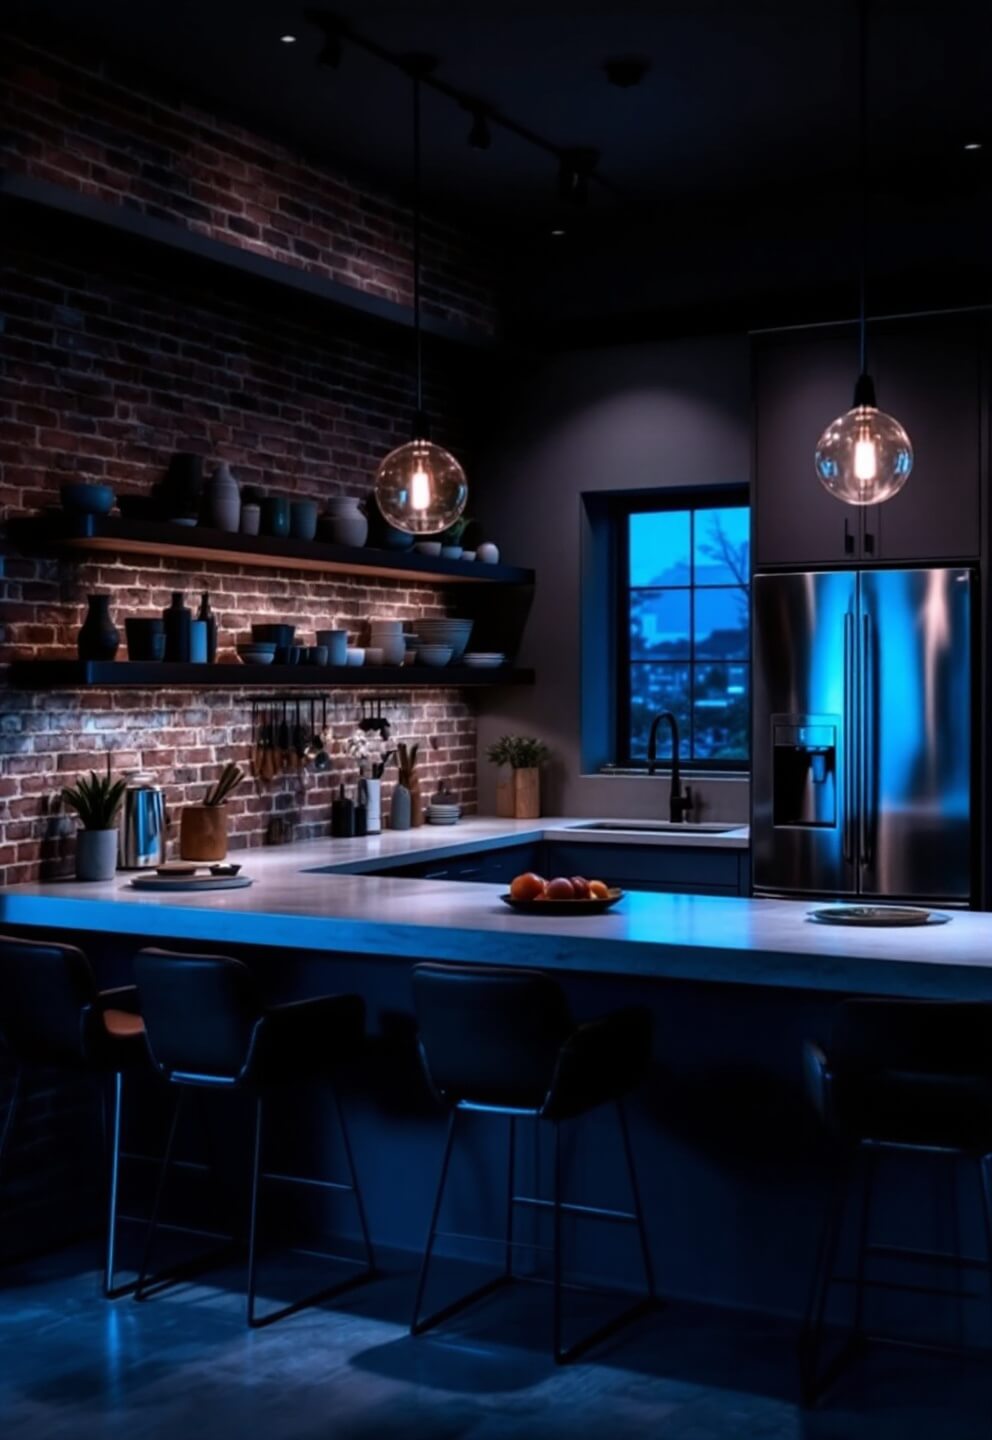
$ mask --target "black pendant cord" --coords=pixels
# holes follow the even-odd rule
[[[868,36],[868,0],[858,0],[859,28],[858,38],[859,52],[858,92],[859,98],[859,152],[858,156],[860,200],[859,318],[859,377],[867,377],[866,279],[868,242]]]
[[[421,308],[421,258],[422,200],[421,121],[421,76],[415,72],[412,79],[413,93],[413,178],[414,186],[413,209],[413,313],[416,377],[414,434],[416,438],[427,438],[427,423],[423,401],[423,374]]]

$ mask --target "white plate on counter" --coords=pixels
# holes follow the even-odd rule
[[[947,914],[920,907],[885,905],[837,905],[819,908],[807,912],[807,919],[817,924],[880,928],[921,926],[947,923],[951,917]]]

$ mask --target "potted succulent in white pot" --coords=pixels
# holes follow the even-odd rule
[[[540,766],[547,760],[549,752],[545,743],[533,737],[503,736],[488,748],[487,757],[491,763],[501,767],[501,773],[497,781],[496,810],[499,818],[535,819],[540,815]]]
[[[91,771],[89,778],[81,778],[74,787],[62,789],[62,798],[65,805],[77,814],[81,827],[77,833],[75,864],[76,878],[82,881],[103,881],[113,878],[117,865],[119,836],[117,818],[125,789],[125,780],[113,780],[109,771],[104,778]]]

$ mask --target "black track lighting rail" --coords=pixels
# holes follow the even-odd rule
[[[558,166],[560,194],[579,206],[584,203],[591,182],[616,198],[626,200],[624,189],[598,171],[599,153],[591,147],[574,147],[559,145],[480,98],[463,90],[438,76],[435,61],[427,67],[424,55],[398,54],[360,32],[346,19],[324,9],[308,8],[304,13],[307,21],[322,31],[325,41],[317,62],[336,68],[340,63],[345,45],[352,45],[411,78],[418,77],[422,85],[456,104],[472,116],[472,128],[468,141],[475,148],[489,148],[477,142],[480,136],[498,128],[548,155]]]

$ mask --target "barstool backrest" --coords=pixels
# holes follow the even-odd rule
[[[422,1057],[434,1089],[448,1102],[539,1109],[550,1087],[559,1050],[573,1027],[564,993],[552,979],[539,972],[521,969],[433,963],[416,966],[412,975]]]
[[[84,953],[75,946],[0,937],[0,1032],[14,1057],[22,1062],[58,1066],[86,1063],[88,1034],[97,990],[91,967]]]
[[[153,1063],[165,1076],[216,1084],[237,1083],[248,1064],[256,1028],[264,1012],[264,1005],[250,969],[237,959],[145,949],[135,957],[135,972],[147,1041]]]
[[[992,1004],[969,1002],[868,998],[843,1001],[835,1013],[829,1055],[833,1065],[846,1071],[912,1071],[931,1074],[992,1076]]]

